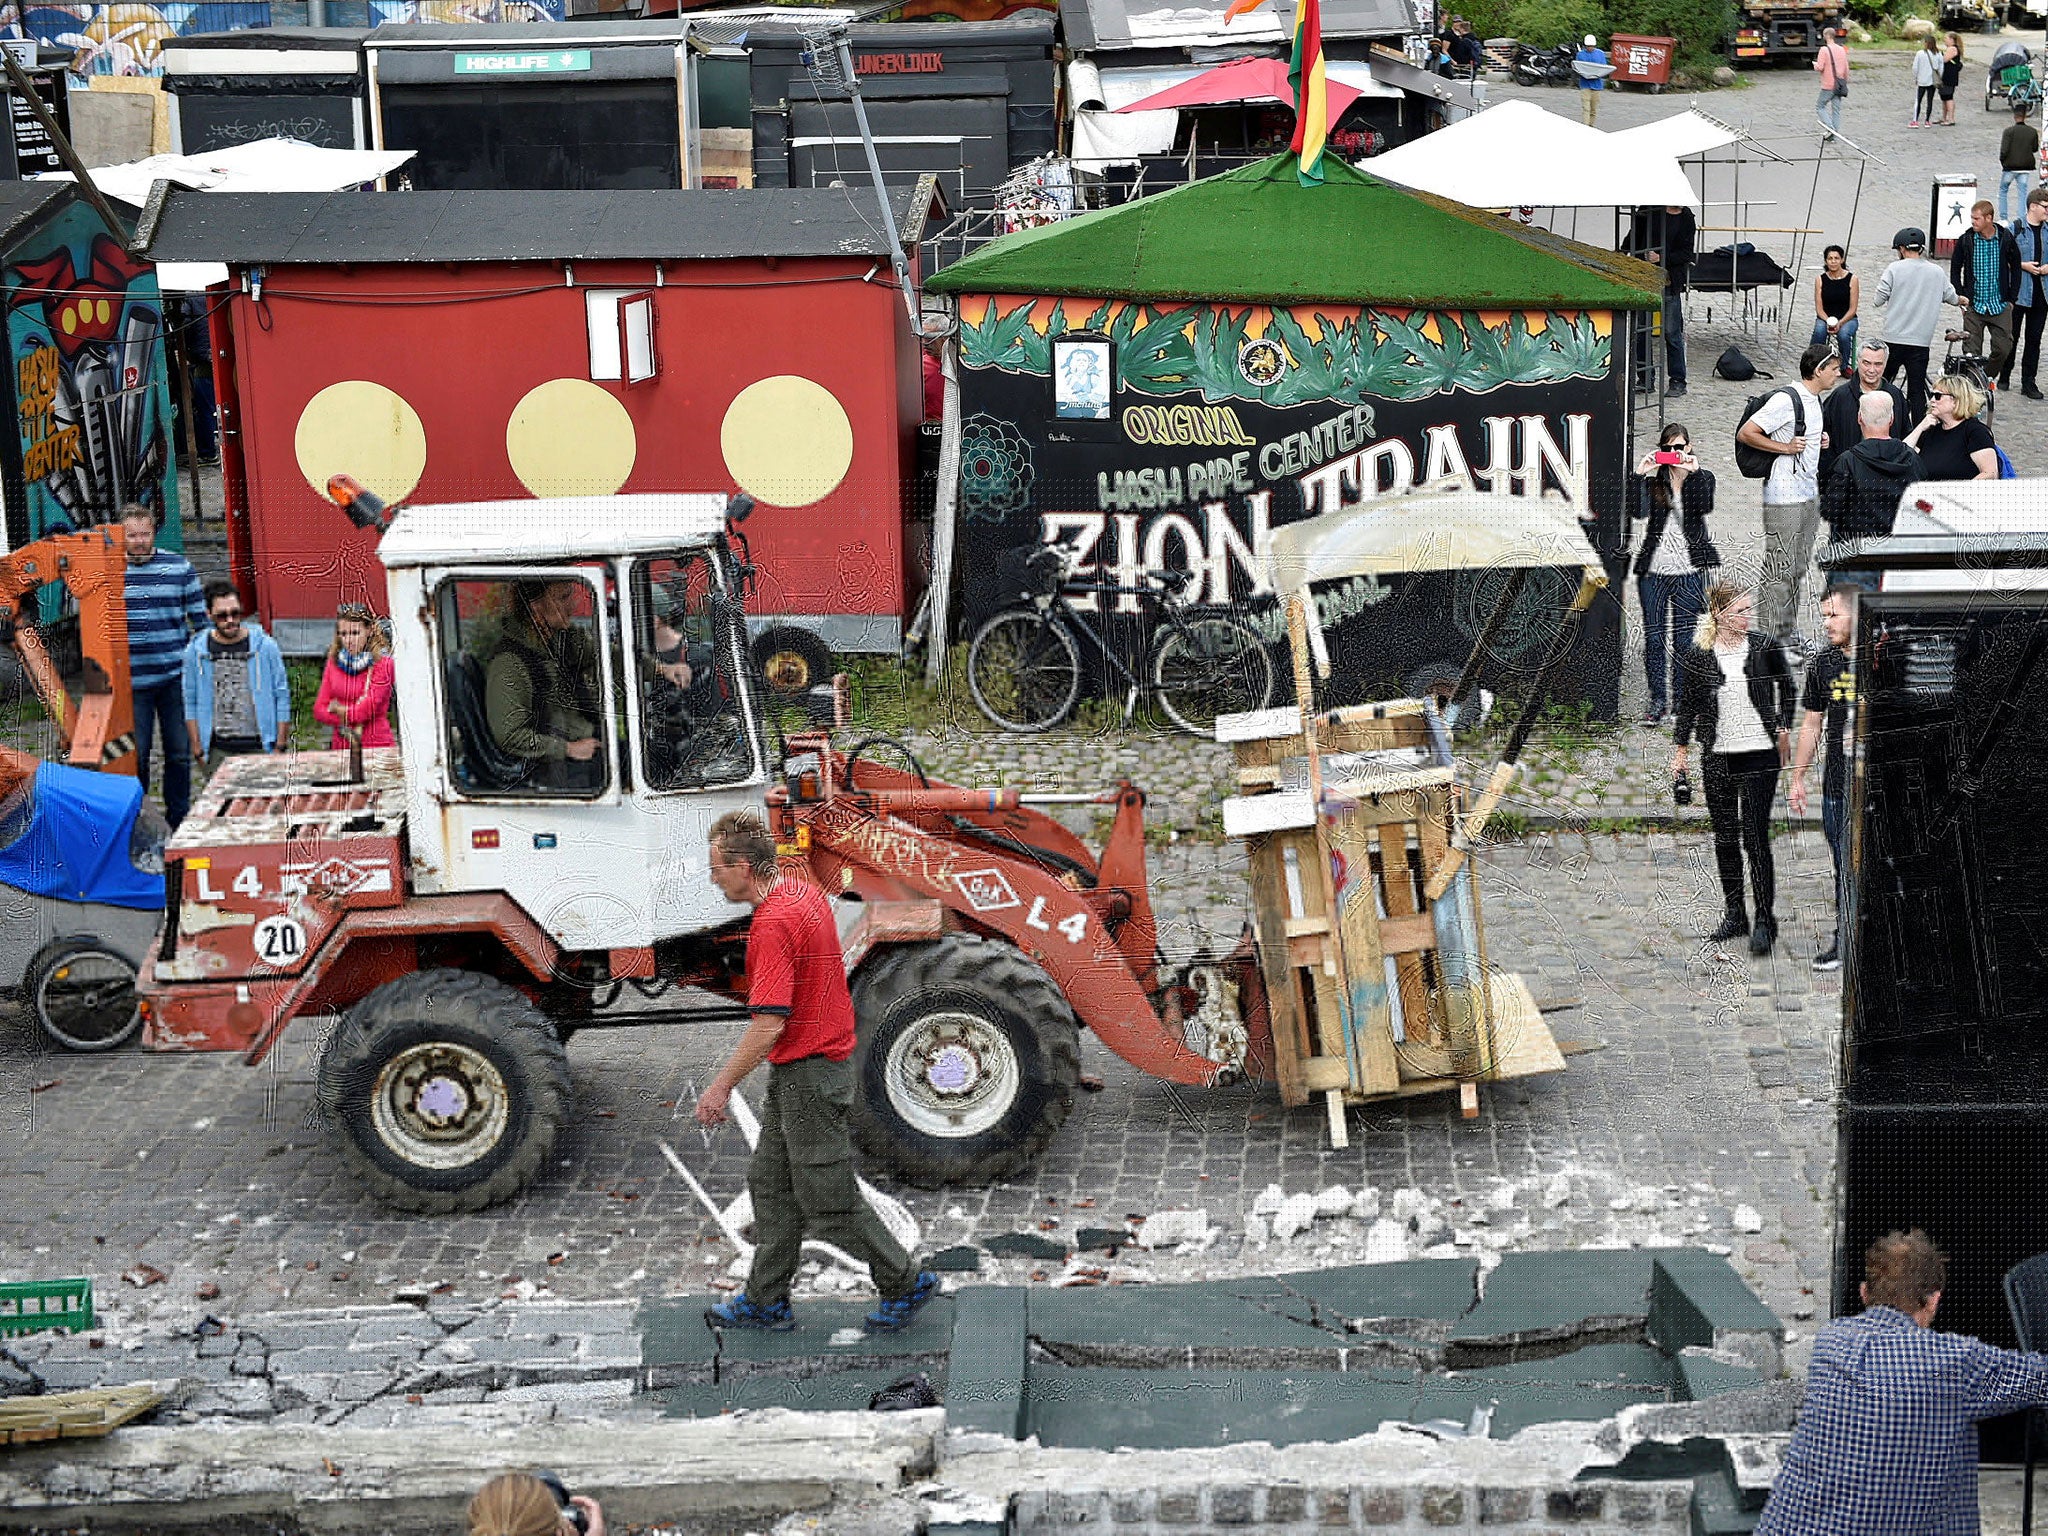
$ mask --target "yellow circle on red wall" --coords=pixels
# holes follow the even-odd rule
[[[420,417],[403,396],[379,383],[351,379],[323,388],[304,406],[296,426],[295,447],[298,464],[308,483],[324,498],[328,481],[334,474],[347,474],[389,503],[410,495],[423,476],[427,455],[426,435]]]
[[[616,494],[631,474],[637,455],[637,436],[630,416],[616,397],[595,383],[578,378],[557,378],[530,389],[513,410],[506,431],[507,452],[514,474],[535,497],[598,496]]]
[[[853,456],[853,432],[847,413],[830,391],[808,378],[784,374],[760,380],[744,389],[726,410],[721,429],[721,447],[727,469],[739,486],[761,502],[784,507],[805,507],[830,495],[845,478]]]

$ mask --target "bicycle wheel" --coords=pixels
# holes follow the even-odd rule
[[[1246,627],[1233,619],[1209,617],[1190,621],[1164,632],[1154,658],[1153,681],[1163,712],[1182,730],[1201,736],[1211,735],[1218,715],[1262,709],[1270,703],[1274,682],[1272,660],[1262,641]]]
[[[1081,674],[1079,648],[1064,626],[1028,609],[1001,612],[982,626],[970,643],[967,667],[970,690],[978,707],[994,722],[1009,730],[1034,733],[1049,729],[1066,716],[1078,696]]]

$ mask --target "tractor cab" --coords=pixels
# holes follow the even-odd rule
[[[738,587],[744,569],[727,545],[726,499],[711,495],[646,495],[407,506],[396,514],[378,549],[388,572],[413,890],[421,895],[503,891],[565,950],[631,950],[727,923],[740,915],[707,880],[704,852],[709,825],[727,809],[761,806],[769,774],[748,672]]]

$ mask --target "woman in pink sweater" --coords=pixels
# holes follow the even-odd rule
[[[363,747],[387,747],[396,745],[389,718],[394,682],[393,662],[382,630],[371,610],[362,603],[347,603],[338,609],[335,641],[331,644],[314,709],[315,718],[334,727],[330,747],[338,751],[348,746],[343,726],[359,728]]]

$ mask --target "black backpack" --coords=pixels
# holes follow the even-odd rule
[[[1776,394],[1785,393],[1792,397],[1794,434],[1798,436],[1798,430],[1803,418],[1796,392],[1789,386],[1779,386],[1752,397],[1746,403],[1739,419],[1734,451],[1737,468],[1746,479],[1767,479],[1773,465],[1785,456],[1757,448],[1741,440],[1740,429],[1754,418]]]
[[[1735,345],[1730,345],[1718,358],[1712,370],[1716,376],[1731,382],[1747,382],[1759,376],[1759,371],[1751,360]],[[1769,373],[1762,373],[1762,377],[1771,377]]]

